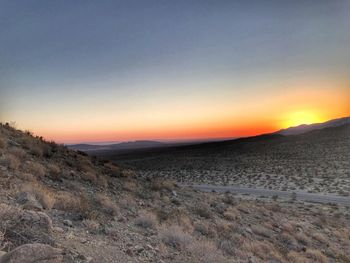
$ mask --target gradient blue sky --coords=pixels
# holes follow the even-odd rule
[[[27,129],[59,141],[116,140],[150,138],[185,138],[235,136],[244,134],[252,127],[264,122],[267,130],[280,126],[275,123],[287,123],[286,116],[300,111],[319,115],[316,119],[324,119],[349,114],[350,91],[350,1],[161,1],[32,1],[5,0],[0,2],[0,119],[4,121],[15,121],[20,128]],[[251,128],[253,134],[260,130]]]

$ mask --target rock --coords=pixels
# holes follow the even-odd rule
[[[19,247],[7,253],[0,258],[0,263],[42,263],[59,263],[63,262],[63,253],[61,249],[54,248],[48,245],[40,244],[27,244]]]
[[[67,220],[63,220],[63,224],[69,227],[73,227],[73,224],[71,220],[65,219]]]
[[[64,231],[64,229],[60,227],[53,227],[53,231],[59,233],[63,233]]]
[[[23,207],[24,209],[40,211],[44,209],[43,208],[41,204],[36,200],[35,196],[27,192],[22,192],[18,197],[16,201],[19,204],[23,205]]]
[[[21,221],[25,222],[26,224],[31,226],[32,230],[34,228],[38,228],[50,234],[52,233],[52,229],[53,229],[52,225],[52,221],[50,217],[46,214],[42,212],[29,211],[25,211],[21,217]]]

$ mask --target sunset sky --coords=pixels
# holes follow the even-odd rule
[[[62,0],[58,1],[30,0],[5,0],[0,2],[0,121],[5,122],[15,122],[18,128],[31,131],[48,139],[66,143],[133,140],[142,139],[175,140],[207,138],[224,138],[254,135],[304,123],[320,122],[339,117],[350,116],[350,1],[325,0],[261,1],[194,1],[188,0],[165,1],[161,0],[117,1]]]

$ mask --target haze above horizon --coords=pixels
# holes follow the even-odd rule
[[[5,0],[0,3],[0,56],[0,122],[16,122],[19,128],[29,130],[50,140],[67,143],[142,140],[182,140],[239,137],[265,133],[292,126],[321,122],[350,115],[350,51],[350,1],[276,1],[117,1],[33,1]]]

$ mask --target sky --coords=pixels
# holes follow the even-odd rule
[[[48,139],[66,143],[135,140],[143,139],[176,140],[240,137],[264,133],[304,123],[313,123],[350,115],[350,1],[299,0],[287,1],[270,0],[262,1],[190,1],[140,0],[116,1],[63,0],[57,1],[31,0],[0,0],[0,121],[14,123],[18,128],[31,131]]]

